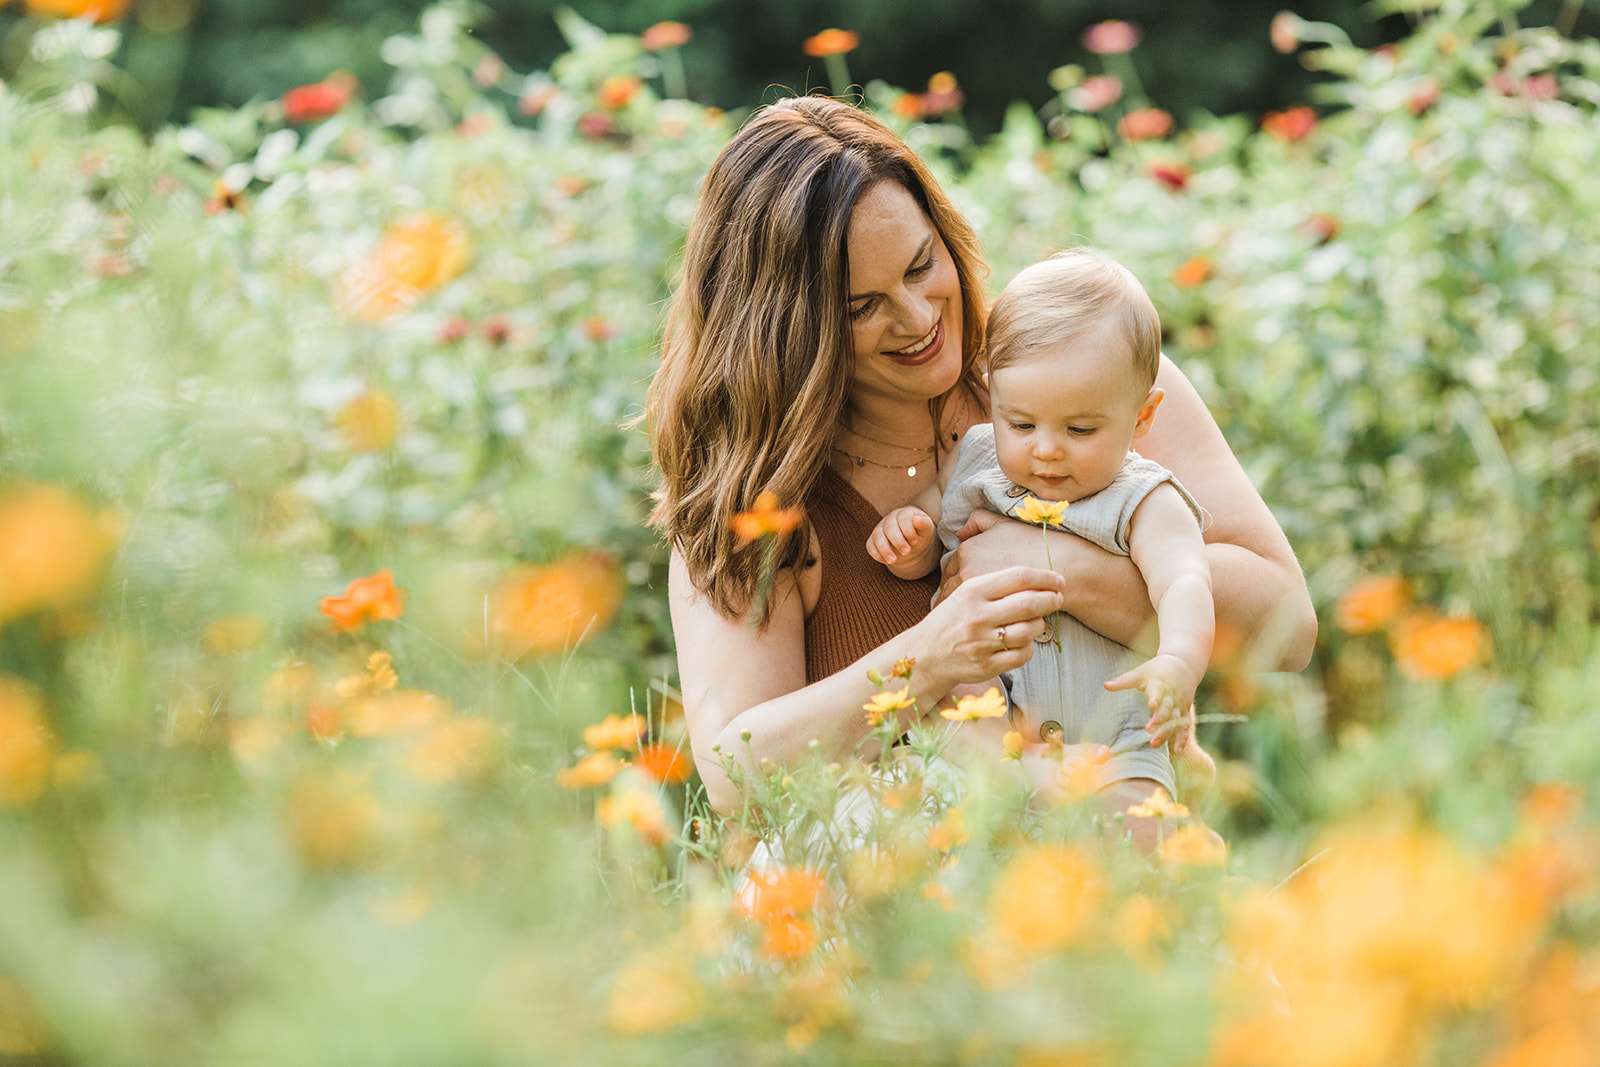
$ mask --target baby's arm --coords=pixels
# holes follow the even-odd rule
[[[937,566],[942,551],[937,534],[937,523],[940,512],[940,497],[936,486],[930,486],[908,504],[888,512],[874,529],[865,547],[872,558],[886,565],[894,576],[904,579],[917,579],[931,573]]]
[[[1201,532],[1187,503],[1173,485],[1165,482],[1150,493],[1134,512],[1129,532],[1130,556],[1144,577],[1159,626],[1159,650],[1151,660],[1104,684],[1108,690],[1143,689],[1153,714],[1146,728],[1157,746],[1170,738],[1180,728],[1209,662],[1216,628],[1210,573]]]

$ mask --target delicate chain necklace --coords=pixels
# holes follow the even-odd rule
[[[930,445],[922,448],[888,441],[868,435],[849,427],[842,427],[846,432],[869,441],[890,447],[903,449],[909,451],[916,451],[923,454],[932,454],[937,445]]]
[[[917,467],[915,462],[909,465],[901,464],[888,464],[852,453],[838,446],[833,446],[832,450],[852,460],[858,468],[866,465],[870,465],[889,470],[903,470],[908,477],[916,477]],[[926,450],[919,450],[931,454],[934,449],[930,448]]]

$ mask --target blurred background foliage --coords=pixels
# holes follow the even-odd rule
[[[861,84],[877,78],[894,85],[918,86],[940,70],[955,73],[967,97],[966,121],[980,135],[997,130],[1007,105],[1019,99],[1040,107],[1052,95],[1047,79],[1053,68],[1090,59],[1080,34],[1100,19],[1129,19],[1144,30],[1138,73],[1151,99],[1181,117],[1193,111],[1258,114],[1305,100],[1320,76],[1270,47],[1267,29],[1282,0],[1205,0],[1180,5],[1152,0],[998,0],[982,4],[948,0],[574,0],[493,0],[479,4],[474,33],[517,70],[544,69],[568,47],[554,16],[564,6],[610,33],[637,33],[662,20],[683,21],[695,34],[683,52],[688,97],[729,110],[829,84],[823,64],[803,54],[801,42],[828,26],[855,31],[862,41],[850,68]],[[119,60],[140,87],[127,103],[131,117],[145,127],[186,117],[195,106],[233,106],[271,97],[340,68],[355,73],[369,93],[381,92],[389,75],[380,53],[383,39],[415,23],[425,0],[304,0],[266,5],[253,0],[136,0]],[[1312,0],[1294,8],[1304,18],[1339,26],[1356,45],[1369,48],[1402,38],[1416,22],[1403,5],[1350,0]],[[1520,15],[1531,25],[1563,24],[1578,35],[1600,30],[1600,0],[1539,0]],[[22,46],[15,34],[0,37],[0,58]],[[0,10],[0,36],[17,29],[16,18]]]

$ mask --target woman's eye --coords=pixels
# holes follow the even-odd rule
[[[862,319],[870,313],[874,306],[874,301],[866,301],[850,307],[847,312],[849,319],[853,321]]]
[[[919,277],[929,272],[933,267],[933,262],[931,259],[919,266],[915,266],[907,270],[907,277]]]

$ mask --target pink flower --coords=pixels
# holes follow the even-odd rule
[[[1269,33],[1271,44],[1276,51],[1285,54],[1293,53],[1299,45],[1299,18],[1292,12],[1285,10],[1277,13],[1271,21]]]
[[[1120,78],[1115,75],[1098,75],[1087,78],[1083,84],[1072,91],[1068,100],[1072,106],[1084,112],[1096,112],[1116,102],[1122,95],[1123,87]]]
[[[1181,162],[1167,161],[1155,161],[1146,166],[1146,174],[1175,192],[1183,192],[1194,171],[1189,165]]]
[[[1126,140],[1134,141],[1165,138],[1171,131],[1174,123],[1171,115],[1163,110],[1155,108],[1140,108],[1128,113],[1121,118],[1117,125],[1117,133]]]
[[[1134,24],[1120,20],[1104,20],[1085,30],[1082,36],[1082,43],[1088,51],[1101,55],[1123,54],[1133,50],[1141,41],[1141,32]]]

